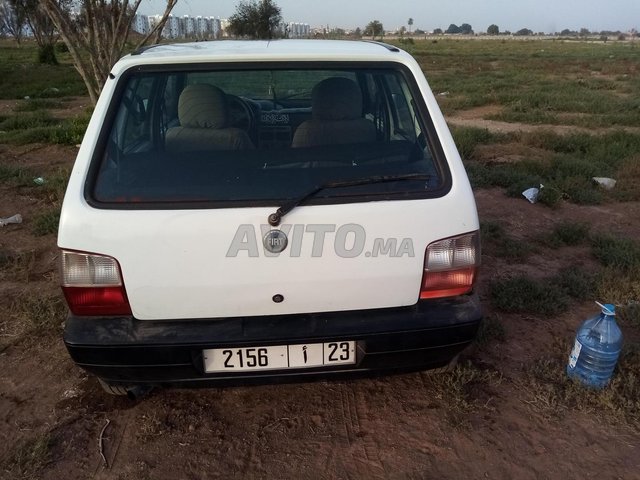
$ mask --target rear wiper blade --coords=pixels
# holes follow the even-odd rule
[[[407,180],[421,180],[428,181],[432,179],[432,175],[416,173],[411,174],[389,175],[381,175],[345,181],[328,182],[323,184],[317,185],[304,194],[279,207],[276,211],[268,216],[268,223],[272,226],[278,226],[284,216],[298,206],[302,204],[319,192],[326,189],[364,185]]]

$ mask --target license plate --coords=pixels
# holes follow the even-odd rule
[[[258,347],[250,347],[215,349],[203,349],[204,366],[206,373],[219,372],[306,368],[334,365],[354,364],[356,360],[355,347],[355,341],[336,342]]]

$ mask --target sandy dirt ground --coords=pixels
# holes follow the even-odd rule
[[[554,413],[538,405],[545,400],[521,382],[525,366],[551,353],[555,341],[570,342],[578,323],[594,311],[592,304],[577,306],[564,315],[552,317],[492,313],[486,285],[495,276],[519,271],[546,276],[563,267],[591,262],[586,247],[535,254],[522,264],[484,256],[480,291],[488,315],[499,315],[505,330],[504,340],[473,347],[463,355],[462,364],[472,365],[479,378],[464,385],[467,404],[461,404],[432,375],[423,372],[360,380],[199,390],[158,389],[137,403],[103,393],[97,381],[73,365],[60,339],[62,325],[34,331],[16,324],[16,297],[57,295],[57,254],[54,234],[36,238],[31,232],[33,218],[44,205],[31,188],[18,189],[0,183],[0,216],[22,213],[25,223],[0,229],[0,249],[5,252],[33,252],[27,273],[0,271],[0,467],[0,478],[88,479],[323,478],[509,479],[640,478],[640,434],[628,425],[607,421],[590,411]],[[596,230],[605,229],[640,237],[640,203],[627,203],[589,207],[566,204],[556,211],[505,195],[499,190],[479,190],[476,196],[481,219],[501,222],[515,238],[524,238],[564,220],[587,219]],[[0,147],[0,162],[28,166],[45,175],[57,166],[73,163],[74,147]],[[45,437],[47,450],[39,457],[25,446]],[[103,462],[99,447],[101,432],[102,438]]]

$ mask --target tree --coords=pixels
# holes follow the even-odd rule
[[[579,34],[581,37],[585,37],[589,36],[591,32],[586,28],[581,28]]]
[[[365,28],[363,34],[366,36],[370,36],[374,39],[377,37],[382,37],[384,33],[384,28],[381,22],[377,20],[372,20]]]
[[[341,28],[332,28],[328,33],[327,38],[334,39],[340,39],[345,38],[346,34],[345,30]]]
[[[533,31],[529,29],[525,28],[522,28],[515,33],[516,36],[529,36],[533,35]]]
[[[437,28],[433,30],[433,34],[436,35],[441,35],[443,34],[443,30],[441,28]]]
[[[407,22],[407,23],[409,27],[409,32],[411,35],[411,30],[414,23],[414,22],[413,18],[410,17]]]
[[[403,26],[402,25],[398,31],[398,35],[399,33],[400,37],[403,37],[406,32],[406,27]]]
[[[362,36],[362,31],[360,27],[357,27],[353,33],[353,35],[357,38],[361,38]]]
[[[450,34],[457,34],[461,33],[461,28],[454,24],[450,24],[450,25],[445,32],[445,33]]]
[[[9,0],[0,0],[0,33],[12,36],[16,41],[19,47],[24,33],[24,28],[26,24],[26,18],[23,10],[16,10]]]
[[[232,34],[238,37],[246,37],[254,39],[271,39],[277,36],[282,19],[280,9],[273,0],[262,0],[258,2],[255,0],[242,0],[238,5],[236,9],[236,13],[229,18],[229,29]]]
[[[487,32],[488,35],[499,35],[499,28],[497,25],[493,24],[488,27]]]
[[[64,8],[58,0],[40,0],[40,3],[52,21],[72,56],[74,64],[86,85],[91,101],[95,104],[112,67],[121,57],[130,32],[133,18],[143,0],[110,0],[77,0],[78,10]],[[158,42],[167,19],[177,0],[166,0],[166,7],[161,19],[147,35],[137,44],[138,49],[151,40]]]
[[[467,35],[471,35],[475,33],[474,32],[471,25],[467,23],[463,23],[460,27],[460,33]]]
[[[39,49],[38,54],[40,63],[57,64],[54,46],[59,37],[56,27],[39,0],[9,0],[15,10],[21,12],[24,16],[27,25],[38,45]],[[74,0],[54,0],[60,9],[67,11],[71,8]]]

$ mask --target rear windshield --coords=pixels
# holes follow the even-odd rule
[[[320,192],[308,203],[327,201],[350,197],[350,201],[433,196],[444,184],[443,168],[434,158],[434,140],[421,113],[426,110],[416,88],[400,67],[374,68],[308,68],[249,68],[245,65],[239,69],[204,68],[200,66],[195,70],[137,71],[127,73],[120,86],[95,155],[87,195],[93,202],[125,205],[166,204],[187,207],[191,204],[230,205],[269,205],[299,197],[318,185],[392,175],[423,174],[418,180],[386,182],[327,189]]]

